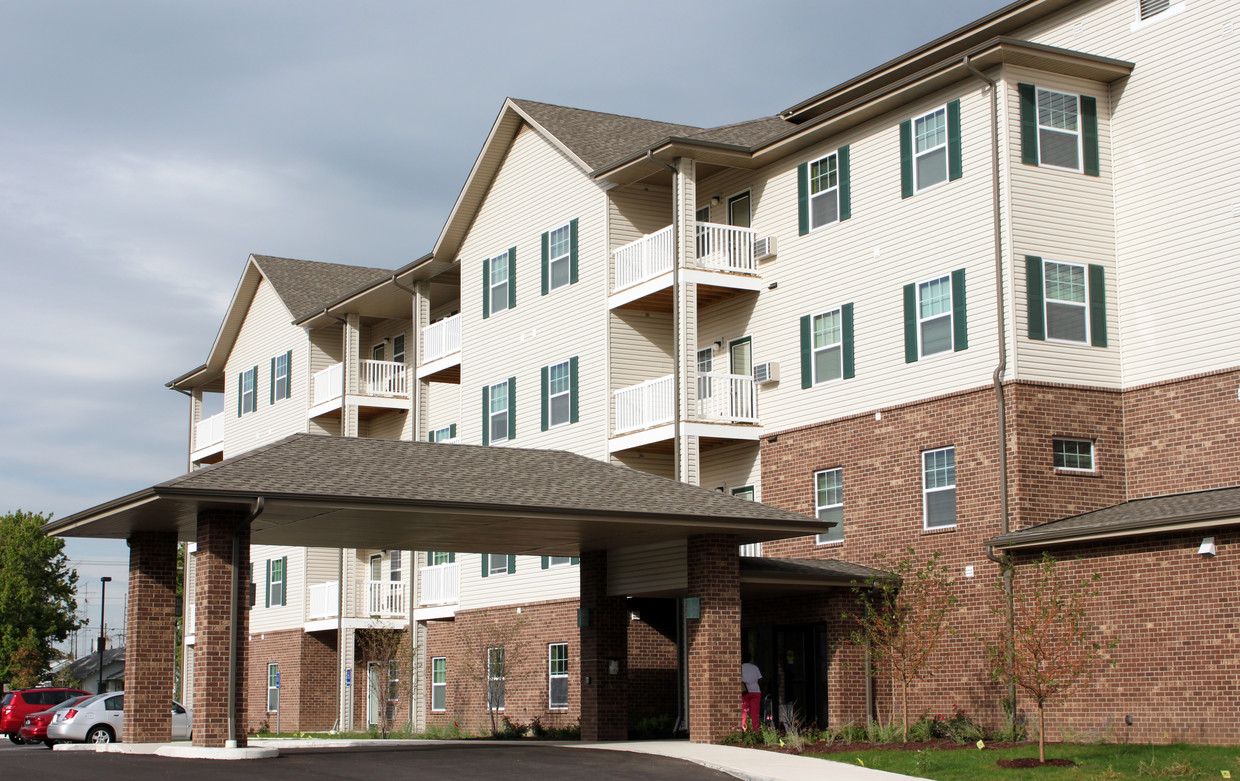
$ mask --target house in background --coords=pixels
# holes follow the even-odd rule
[[[50,681],[58,681],[95,694],[100,693],[99,681],[100,657],[97,651],[53,669],[50,673]],[[122,691],[125,687],[125,646],[111,648],[106,648],[103,655],[103,692]]]

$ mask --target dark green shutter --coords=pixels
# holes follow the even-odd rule
[[[809,186],[808,163],[803,163],[798,166],[798,203],[799,235],[806,235],[809,231]]]
[[[276,357],[271,357],[271,365],[269,387],[269,405],[274,404],[275,398],[275,384],[276,362]]]
[[[807,315],[800,319],[801,375],[801,385],[803,389],[811,387],[813,383],[811,322],[811,316]]]
[[[952,271],[951,278],[953,316],[953,349],[957,352],[968,348],[966,294],[965,277],[965,269]]]
[[[457,436],[457,423],[452,423],[449,428],[450,432],[450,438],[455,439]]]
[[[543,366],[541,370],[541,431],[547,431],[549,427],[549,367]]]
[[[541,556],[541,569],[545,570],[549,568],[549,556]]]
[[[483,280],[483,319],[489,318],[490,312],[490,259],[483,260],[482,276]]]
[[[960,109],[960,100],[953,100],[947,104],[949,180],[956,180],[962,178],[962,147]]]
[[[1088,96],[1080,96],[1083,139],[1083,170],[1086,175],[1095,176],[1100,176],[1097,102],[1095,98]]]
[[[848,146],[843,146],[838,150],[839,216],[840,221],[846,220],[851,217],[850,159],[850,151]]]
[[[244,372],[238,374],[237,395],[237,417],[241,417],[243,410],[244,378]]]
[[[510,377],[507,382],[508,400],[508,412],[509,416],[508,423],[508,439],[511,440],[515,439],[515,414],[516,410],[515,391],[515,377]]]
[[[287,393],[286,398],[291,397],[292,393],[293,374],[292,357],[292,351],[290,350],[286,352],[286,375]]]
[[[266,560],[265,598],[265,607],[271,607],[270,593],[271,573],[271,560]]]
[[[509,575],[515,573],[516,556],[512,554],[508,554],[507,561],[508,568],[507,569]]]
[[[489,386],[483,386],[482,391],[482,445],[489,445]]]
[[[847,303],[841,306],[842,334],[842,356],[843,378],[847,379],[855,377],[855,360],[853,314],[853,303]]]
[[[903,291],[904,326],[905,356],[906,363],[916,362],[919,357],[919,350],[917,334],[917,297],[916,286],[913,282],[904,286]]]
[[[578,565],[580,562],[580,558],[578,557],[571,557],[570,560],[570,565]]]
[[[549,233],[545,232],[541,234],[541,295],[547,295],[549,291]]]
[[[1044,303],[1043,267],[1042,257],[1026,256],[1026,278],[1028,335],[1030,339],[1039,340],[1045,340]]]
[[[1018,86],[1020,109],[1022,163],[1035,166],[1039,164],[1036,91],[1035,85],[1020,83]]]
[[[455,552],[449,552],[448,555],[448,563],[454,563],[455,561]]]
[[[428,433],[428,441],[433,442],[435,441],[435,432],[436,431],[432,430]]]
[[[484,579],[489,576],[489,554],[483,554],[480,555],[481,561],[481,575]]]
[[[287,556],[281,558],[282,584],[281,599],[280,606],[287,606],[287,596],[289,588],[289,577],[288,560]]]
[[[570,359],[570,423],[577,423],[579,419],[578,392],[578,358],[575,356]]]
[[[1091,344],[1096,347],[1107,347],[1107,321],[1105,287],[1105,273],[1103,265],[1089,264],[1088,269]]]
[[[913,170],[913,155],[912,120],[906,120],[900,124],[900,157],[902,198],[911,197],[914,193]]]
[[[508,252],[508,308],[515,308],[516,302],[515,284],[516,276],[516,262],[515,258],[516,252],[516,247],[511,247]]]
[[[570,223],[570,284],[575,284],[578,280],[578,219],[574,218]]]

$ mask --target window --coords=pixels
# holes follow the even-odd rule
[[[376,361],[385,361],[385,343],[380,343],[372,346],[372,359]]]
[[[959,269],[950,274],[920,283],[909,284],[904,287],[904,301],[906,362],[910,363],[929,356],[952,351],[967,349],[967,331],[965,297],[965,269]]]
[[[817,535],[817,543],[822,544],[844,540],[843,519],[842,468],[837,468],[815,472],[815,496],[816,518],[826,521],[833,521],[837,524],[827,532]]]
[[[556,426],[578,422],[577,401],[577,357],[569,360],[543,368],[541,372],[542,394],[541,430],[545,431]]]
[[[484,435],[483,444],[496,444],[514,438],[515,399],[514,394],[515,378],[509,378],[509,380],[483,388],[484,423]]]
[[[854,377],[853,334],[853,304],[847,303],[836,309],[802,317],[800,324],[802,389],[840,379],[848,379]]]
[[[483,318],[487,317],[515,306],[515,247],[483,261],[484,297]]]
[[[549,709],[568,709],[568,643],[549,644]]]
[[[1171,5],[1170,0],[1140,0],[1139,5],[1139,19],[1145,20],[1169,9]]]
[[[697,371],[698,399],[705,399],[710,398],[712,386],[708,375],[713,372],[713,347],[708,347],[697,351]]]
[[[256,411],[257,366],[239,374],[238,417]]]
[[[270,403],[289,398],[291,394],[290,370],[291,366],[291,350],[272,358],[271,363]]]
[[[482,577],[488,577],[494,575],[510,574],[515,573],[515,555],[495,554],[482,554]]]
[[[377,581],[381,580],[382,570],[382,554],[372,554],[369,558],[369,580],[373,581]]]
[[[392,582],[400,582],[403,578],[403,551],[399,550],[391,550],[389,554],[389,580]]]
[[[565,556],[548,556],[548,567],[567,566],[573,564],[573,557]]]
[[[281,606],[287,605],[287,556],[279,559],[267,559],[267,592],[266,607]]]
[[[450,552],[436,551],[432,551],[427,553],[428,566],[435,566],[445,564],[454,563],[455,559],[455,554]]]
[[[960,132],[960,101],[956,100],[922,115],[901,123],[900,128],[902,197],[906,198],[947,181],[962,178],[962,158]]]
[[[393,356],[392,360],[397,363],[404,363],[406,358],[405,341],[405,334],[400,334],[393,337]]]
[[[1028,165],[1041,166],[1084,173],[1091,176],[1100,176],[1097,100],[1091,96],[1070,94],[1022,83],[1018,85],[1020,110],[1022,162]]]
[[[850,219],[849,146],[843,146],[834,152],[811,162],[802,164],[798,168],[800,236],[823,226]]]
[[[400,667],[399,662],[389,660],[388,665],[387,698],[389,702],[397,701],[400,697]]]
[[[433,657],[432,662],[432,683],[431,706],[432,711],[446,711],[447,665],[446,657]]]
[[[1085,266],[1080,265],[1046,261],[1044,267],[1046,335],[1048,339],[1084,343],[1088,341],[1088,328]]]
[[[750,192],[746,192],[730,197],[727,204],[729,225],[746,228],[751,227],[751,199]]]
[[[1090,472],[1094,471],[1093,440],[1057,438],[1053,442],[1053,462],[1056,469]]]
[[[547,233],[547,244],[548,290],[555,290],[571,283],[571,277],[572,233],[571,226],[567,224]]]
[[[755,487],[751,485],[747,485],[731,489],[732,496],[749,501],[756,501],[755,491]]]
[[[956,522],[956,487],[954,446],[923,452],[923,514],[924,528],[929,529],[954,526]]]
[[[488,708],[495,710],[503,710],[505,706],[505,692],[506,676],[504,658],[504,649],[500,647],[487,648],[487,678],[488,682],[487,697]]]
[[[280,684],[278,664],[268,664],[267,705],[267,711],[273,713],[279,711],[279,688]]]
[[[1082,265],[1055,261],[1047,261],[1035,256],[1026,256],[1026,279],[1028,334],[1031,339],[1070,342],[1102,347],[1107,347],[1107,322],[1104,267],[1097,264]]]
[[[433,430],[428,438],[432,442],[441,442],[455,440],[457,436],[456,424],[452,424],[448,426]]]

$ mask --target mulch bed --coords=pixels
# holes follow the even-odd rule
[[[789,746],[767,745],[757,745],[752,747],[783,753],[798,754],[808,753],[827,754],[872,750],[895,750],[914,751],[930,749],[937,750],[956,750],[965,749],[978,750],[975,743],[958,743],[945,738],[936,740],[896,743],[844,742],[839,741],[828,743],[821,741],[805,744],[798,750]],[[1020,742],[986,741],[986,749],[1000,749],[1032,745],[1036,747],[1036,743],[1027,741]],[[1052,764],[1056,760],[1048,760],[1047,765]]]

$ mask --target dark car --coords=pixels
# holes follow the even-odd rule
[[[66,688],[32,688],[5,693],[0,705],[0,733],[7,735],[12,742],[19,745],[25,742],[20,736],[20,731],[26,716],[32,713],[43,711],[58,705],[67,699],[91,694],[85,690]]]
[[[66,700],[50,709],[27,715],[23,722],[19,735],[28,744],[43,742],[50,748],[57,742],[47,737],[47,728],[58,711],[65,710],[90,698],[90,695],[81,695]]]

